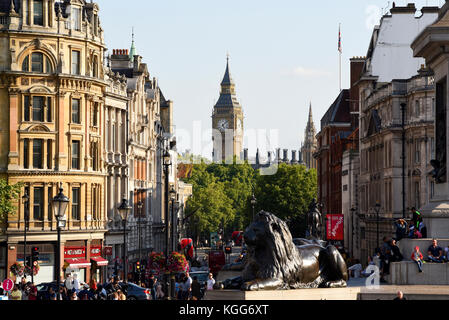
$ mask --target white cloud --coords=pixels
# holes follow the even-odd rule
[[[295,68],[289,72],[286,72],[287,75],[301,76],[314,77],[328,77],[332,75],[332,73],[326,70],[315,69],[311,68],[307,68],[300,66]]]

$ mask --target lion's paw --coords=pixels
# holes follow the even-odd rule
[[[259,290],[259,286],[257,282],[245,282],[242,286],[242,290],[245,291],[257,291]]]

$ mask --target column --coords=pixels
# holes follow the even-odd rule
[[[29,216],[30,222],[29,226],[30,230],[34,227],[34,223],[31,223],[31,221],[34,221],[34,192],[33,183],[30,183],[29,186]]]
[[[47,159],[48,141],[50,140],[44,139],[43,140],[42,150],[43,156],[43,163],[42,167],[44,170],[48,169],[47,163]]]
[[[43,19],[44,27],[47,27],[48,25],[48,10],[49,12],[48,3],[49,5],[48,0],[44,0],[43,3]]]
[[[32,26],[34,25],[33,13],[34,9],[33,0],[29,0],[28,3],[28,11],[29,25]]]
[[[58,114],[57,121],[55,117],[55,121],[57,124],[58,135],[57,146],[57,161],[55,164],[56,168],[60,171],[67,171],[68,167],[67,159],[67,155],[65,152],[66,142],[64,126],[64,120],[65,116],[64,111],[64,106],[65,92],[59,92],[57,100],[58,110]],[[55,153],[56,155],[56,150]]]
[[[49,221],[48,218],[48,204],[51,199],[49,199],[48,194],[48,184],[44,184],[44,203],[43,214],[44,228],[46,224],[45,222]],[[45,166],[44,167],[45,169]]]
[[[18,93],[16,89],[11,89],[9,93],[9,143],[8,165],[8,169],[11,170],[19,169],[19,155],[17,143],[18,143],[18,138],[17,134],[18,128]]]

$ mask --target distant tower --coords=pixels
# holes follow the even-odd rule
[[[213,160],[218,161],[231,159],[234,155],[238,159],[242,159],[243,143],[243,114],[242,107],[237,100],[235,88],[235,84],[230,74],[229,65],[229,56],[228,54],[226,69],[224,77],[221,83],[221,90],[219,99],[213,109],[212,120],[212,128],[215,129],[215,136],[213,136]]]
[[[302,159],[304,163],[308,169],[315,168],[316,170],[317,166],[316,163],[316,159],[312,158],[317,149],[316,132],[315,126],[313,121],[312,110],[312,105],[310,102],[308,122],[305,131],[304,140],[303,145],[301,149]]]
[[[135,40],[134,37],[134,26],[132,29],[132,44],[130,49],[129,58],[131,62],[134,62],[134,56],[137,54],[136,51],[134,40]]]

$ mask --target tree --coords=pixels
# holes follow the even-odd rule
[[[15,214],[17,209],[13,203],[19,199],[21,190],[23,183],[19,183],[10,185],[6,179],[0,179],[0,226],[4,226],[6,223],[9,215]]]
[[[280,164],[277,173],[273,175],[258,176],[256,187],[257,209],[271,212],[287,222],[294,236],[303,236],[305,231],[305,220],[310,202],[316,197],[317,191],[317,184],[316,169],[307,170],[305,166],[301,165],[294,165]]]

